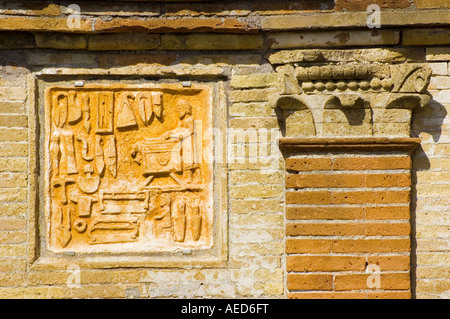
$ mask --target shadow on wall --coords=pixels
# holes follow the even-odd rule
[[[416,212],[418,199],[417,188],[417,172],[429,170],[432,167],[428,156],[434,154],[434,145],[442,141],[442,128],[443,122],[447,116],[447,112],[444,106],[433,98],[427,106],[413,112],[411,132],[411,137],[421,137],[422,143],[412,156],[412,165],[411,176],[412,180],[411,193],[411,280],[412,297],[416,299],[417,273],[417,241],[416,218]],[[428,148],[431,146],[430,151]]]

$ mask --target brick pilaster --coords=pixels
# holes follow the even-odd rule
[[[365,138],[301,139],[285,138],[280,140],[280,146],[286,154],[286,261],[288,298],[411,298],[410,267],[410,217],[411,161],[410,154],[420,141],[412,138]]]

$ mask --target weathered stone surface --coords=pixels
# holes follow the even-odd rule
[[[186,49],[193,50],[249,50],[262,49],[264,41],[262,35],[248,35],[228,34],[224,35],[206,34],[194,34],[186,36],[185,43]]]
[[[433,28],[431,29],[407,29],[403,31],[403,35],[402,40],[403,45],[443,45],[450,44],[450,28]],[[449,16],[450,19],[450,13]]]
[[[73,26],[70,21],[66,18],[56,17],[47,17],[43,16],[35,17],[11,16],[5,16],[0,19],[0,29],[6,31],[10,30],[25,31],[45,31],[50,30],[53,32],[63,31],[68,32],[87,32],[92,31],[92,19],[80,17],[79,24],[74,22]]]
[[[241,75],[236,75],[232,77],[231,84],[232,88],[261,88],[273,86],[277,83],[278,75],[275,73],[271,73],[267,74],[263,74]]]
[[[60,6],[56,4],[41,3],[37,2],[27,1],[2,1],[0,4],[0,13],[8,15],[24,15],[35,16],[39,15],[48,16],[56,16],[60,14]]]
[[[367,7],[372,4],[375,4],[379,6],[384,9],[401,9],[406,8],[411,6],[411,0],[364,0],[360,1],[344,0],[335,0],[335,9],[338,10],[361,11],[366,11]]]
[[[415,4],[417,8],[421,9],[436,8],[450,8],[450,1],[448,0],[414,0],[414,4]]]
[[[107,68],[124,66],[141,65],[171,65],[176,61],[177,57],[175,54],[142,54],[144,53],[128,54],[123,53],[121,54],[107,53],[103,53],[98,55],[98,66],[101,68]]]
[[[54,251],[98,252],[133,252],[158,251],[172,252],[182,249],[209,249],[212,245],[212,194],[209,186],[212,181],[212,162],[202,160],[202,150],[211,139],[207,134],[211,121],[208,108],[209,89],[203,86],[184,88],[174,85],[123,87],[115,85],[95,87],[91,85],[88,89],[76,89],[52,87],[46,93],[46,115],[49,128],[46,132],[46,177],[45,190],[47,230],[47,248]]]
[[[366,31],[346,31],[311,32],[296,32],[278,33],[269,35],[268,40],[271,48],[278,49],[309,47],[327,47],[334,46],[339,47],[343,46],[374,45],[386,45],[397,44],[399,41],[399,32],[386,30]]]
[[[82,66],[97,66],[97,60],[95,55],[82,53],[71,53],[67,52],[49,53],[26,52],[25,57],[26,61],[31,65],[38,65],[53,66],[57,65],[60,66],[75,65],[79,67]]]
[[[87,45],[87,39],[85,35],[71,34],[44,33],[37,33],[34,35],[36,43],[36,47],[41,48],[61,49],[65,50],[69,50],[86,49]]]
[[[23,32],[0,32],[0,49],[21,49],[34,48],[35,44],[34,39],[32,34]]]
[[[450,61],[450,48],[448,47],[431,47],[426,49],[426,60],[431,61]]]
[[[368,16],[366,12],[346,12],[324,13],[317,15],[297,15],[281,16],[265,17],[261,19],[261,30],[285,30],[308,29],[319,29],[331,27],[335,28],[340,27],[367,27],[367,20]],[[403,11],[385,11],[381,13],[381,27],[393,26],[434,25],[448,25],[449,15],[448,11],[442,10],[429,10],[418,12],[416,11],[412,12],[405,10]]]
[[[351,62],[355,61],[362,62],[389,62],[420,61],[424,59],[425,53],[425,49],[417,48],[411,49],[413,48],[404,49],[406,48],[372,48],[368,49],[337,49],[333,50],[327,49],[315,49],[293,50],[283,50],[269,55],[268,59],[273,64],[281,64],[297,62],[322,62],[326,61],[331,62]]]
[[[146,3],[142,2],[138,3],[126,2],[111,2],[106,5],[100,4],[97,2],[83,2],[80,6],[82,13],[84,14],[96,16],[121,16],[142,17],[157,16],[161,14],[161,5],[157,3]],[[59,7],[61,8],[61,13],[70,15],[74,11],[70,9],[67,4],[63,4]]]
[[[245,32],[253,30],[247,23],[241,22],[236,19],[200,18],[158,19],[149,19],[145,20],[129,19],[116,18],[111,20],[100,20],[95,21],[94,28],[96,32],[141,32],[145,31],[154,32],[199,32],[210,31],[233,32]]]
[[[89,35],[87,49],[91,51],[131,50],[149,50],[154,49],[158,47],[160,43],[160,39],[159,35],[152,34],[146,33],[135,33],[131,34],[109,34]]]

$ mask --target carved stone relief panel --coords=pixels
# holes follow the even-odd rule
[[[205,143],[212,138],[206,135],[212,126],[211,87],[201,85],[189,87],[172,84],[123,85],[115,84],[90,85],[80,87],[49,86],[45,92],[45,217],[47,233],[47,248],[55,252],[71,251],[76,252],[168,252],[186,249],[207,249],[213,246],[212,224],[213,220],[213,165],[203,159],[203,154],[208,147]]]

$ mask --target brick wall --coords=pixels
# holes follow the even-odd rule
[[[410,236],[409,203],[411,159],[408,155],[366,154],[348,154],[337,153],[328,155],[318,154],[292,156],[286,159],[286,256],[288,298],[410,298],[410,275],[409,271],[410,249]]]
[[[449,130],[447,119],[450,103],[450,55],[448,31],[448,1],[324,1],[262,1],[192,2],[101,2],[79,1],[81,24],[76,31],[66,23],[72,12],[66,4],[40,4],[29,1],[0,1],[0,214],[0,297],[7,298],[305,298],[449,298],[450,285],[449,220]],[[122,79],[132,74],[150,81],[192,79],[221,82],[217,108],[224,112],[225,148],[230,156],[226,163],[226,178],[220,192],[225,195],[225,261],[219,265],[167,266],[131,266],[124,263],[111,269],[105,268],[101,261],[94,267],[67,256],[42,264],[36,263],[43,235],[35,229],[43,220],[34,197],[40,174],[34,162],[40,153],[36,146],[37,133],[36,118],[43,109],[34,77],[43,75],[47,77]],[[279,66],[288,64],[297,66],[348,65],[356,62],[364,64],[406,65],[415,63],[431,67],[433,74],[427,90],[431,97],[430,103],[412,110],[412,122],[376,124],[378,134],[419,137],[422,145],[410,155],[403,149],[362,150],[292,151],[283,154],[277,144],[280,136],[280,114],[271,107],[271,97],[280,93]],[[369,3],[379,4],[382,10],[382,29],[368,29],[366,8]],[[355,135],[365,136],[368,126],[344,126],[336,122],[334,138],[346,136],[350,128]],[[391,108],[391,115],[408,114],[409,110]]]

